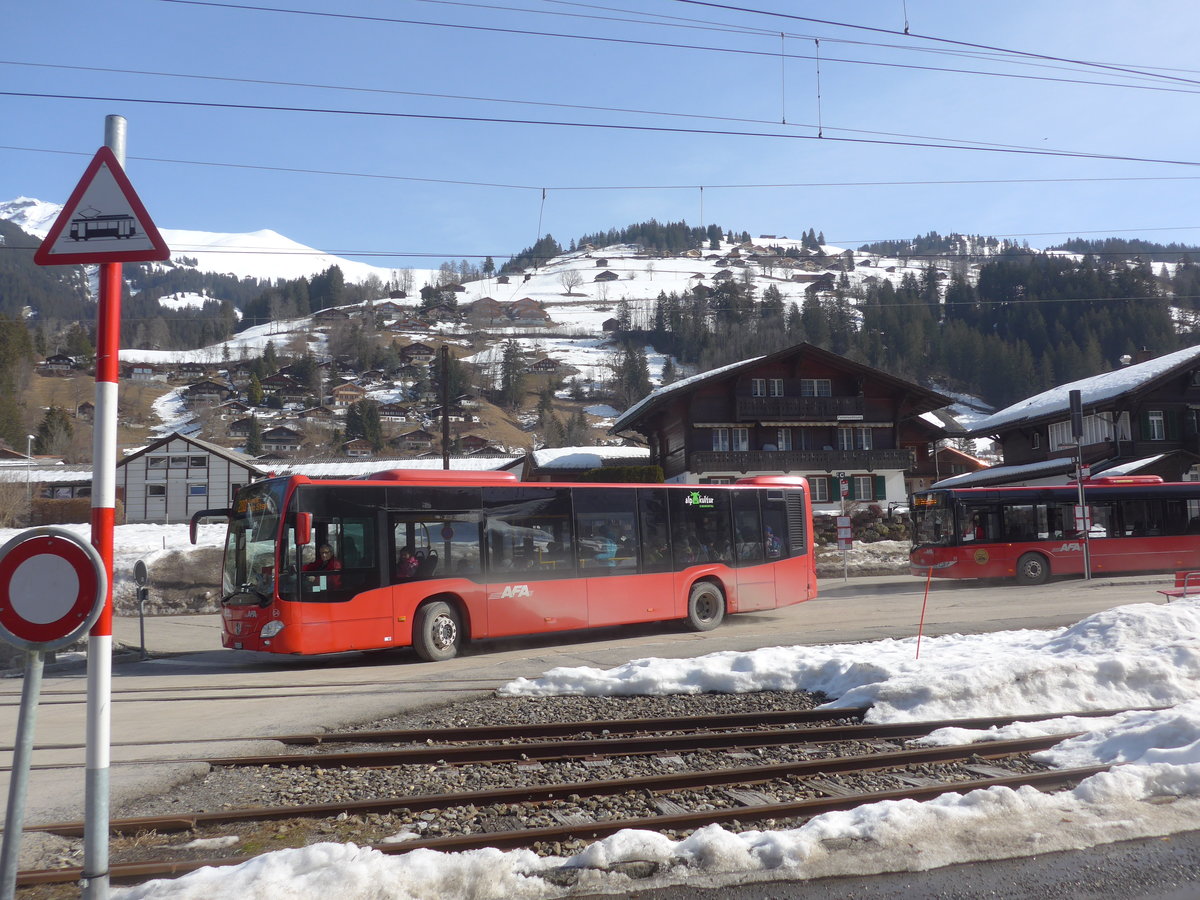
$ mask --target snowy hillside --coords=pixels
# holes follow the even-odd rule
[[[335,265],[340,267],[348,282],[361,282],[374,275],[386,283],[394,276],[395,270],[350,260],[315,250],[268,229],[242,234],[217,233],[160,227],[160,232],[172,253],[172,265],[181,266],[184,257],[193,262],[186,264],[201,271],[267,280],[307,277],[320,273]],[[0,219],[7,219],[28,233],[44,239],[62,208],[61,205],[23,197],[0,203]],[[414,280],[421,284],[429,275],[424,270],[414,273]]]

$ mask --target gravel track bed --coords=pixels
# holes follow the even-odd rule
[[[903,749],[901,742],[874,740],[759,748],[733,752],[701,750],[667,755],[484,765],[410,765],[373,769],[334,769],[303,766],[213,769],[202,778],[113,811],[113,818],[219,811],[259,806],[285,806],[474,791],[555,783],[573,783],[877,753]],[[676,804],[689,811],[727,810],[759,802],[787,802],[828,796],[801,777],[784,777],[757,784],[673,792],[664,806],[662,796],[643,790],[612,796],[591,797],[573,794],[535,807],[512,804],[473,805],[412,813],[402,809],[389,813],[338,816],[321,820],[293,819],[202,828],[190,833],[144,834],[115,837],[110,851],[114,863],[153,859],[167,853],[176,858],[252,855],[279,848],[328,841],[376,844],[453,835],[659,815]],[[516,698],[494,697],[424,710],[362,725],[361,730],[537,723],[698,715],[786,709],[810,709],[825,701],[819,694],[765,692],[753,694],[599,698],[593,697]],[[853,793],[902,790],[912,783],[884,772],[822,776],[822,781]],[[958,764],[934,763],[905,769],[903,774],[945,782],[976,780],[981,777]],[[80,865],[82,842],[59,839],[58,853],[46,865]],[[544,855],[568,855],[582,849],[587,841],[548,842],[533,848]],[[986,761],[988,765],[1021,773],[1045,769],[1023,757]],[[726,825],[731,829],[796,827],[804,819],[784,818]],[[385,745],[337,745],[337,750],[378,749]],[[330,752],[331,746],[289,749],[285,752]],[[30,898],[57,897],[53,892],[21,894]],[[690,832],[664,832],[675,839]]]

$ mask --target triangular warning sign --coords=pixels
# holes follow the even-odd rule
[[[169,259],[170,251],[145,209],[111,149],[103,146],[96,154],[62,211],[34,256],[34,262],[39,265],[151,261]]]

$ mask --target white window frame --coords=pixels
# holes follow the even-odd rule
[[[200,496],[207,496],[208,492],[208,486],[204,483],[189,483],[187,486],[189,497]]]
[[[1165,418],[1165,412],[1162,410],[1149,410],[1147,414],[1149,433],[1145,439],[1155,441],[1166,441]]]
[[[729,428],[717,428],[712,430],[712,450],[715,452],[729,452]]]
[[[784,380],[781,378],[773,378],[768,380],[768,395],[771,397],[780,397],[784,396]]]
[[[861,450],[873,450],[873,436],[871,427],[855,426],[838,426],[838,449],[842,451]]]
[[[792,438],[792,432],[790,428],[777,428],[776,446],[779,451],[790,451],[793,449]]]
[[[852,496],[857,500],[875,500],[875,476],[869,475],[852,475]]]
[[[766,396],[766,379],[762,378],[751,378],[751,396],[757,398]]]
[[[730,435],[731,449],[736,452],[747,452],[749,449],[749,428],[733,428]]]
[[[161,497],[165,499],[167,495],[167,485],[164,483],[146,483],[146,491],[147,497]]]
[[[831,379],[821,379],[801,378],[801,397],[832,397],[832,392]]]
[[[808,480],[813,503],[821,503],[830,502],[830,478],[823,476],[809,476]]]

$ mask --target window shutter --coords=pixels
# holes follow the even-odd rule
[[[848,491],[847,500],[852,501],[858,499],[856,496],[856,481],[853,475],[847,477],[847,489]],[[839,483],[839,493],[840,491],[840,481]]]
[[[874,478],[874,500],[886,500],[886,490],[885,477],[881,475],[876,475]]]
[[[1179,412],[1176,410],[1168,410],[1164,412],[1164,422],[1165,436],[1167,440],[1174,441],[1179,440]]]
[[[1140,415],[1139,419],[1140,439],[1143,440],[1149,440],[1150,436],[1150,420],[1149,411],[1143,411]]]

